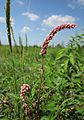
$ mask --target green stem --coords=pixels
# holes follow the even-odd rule
[[[40,78],[42,78],[40,80],[38,93],[38,99],[37,106],[38,116],[39,114],[40,107],[39,109],[40,102],[41,92],[43,82],[45,78],[44,77],[44,56],[42,54],[42,61],[41,70],[41,74]]]

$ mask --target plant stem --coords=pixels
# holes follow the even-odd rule
[[[37,102],[38,100],[37,105],[37,110],[39,116],[39,112],[40,108],[39,109],[40,102],[41,92],[43,81],[45,80],[44,75],[44,55],[42,55],[42,59],[41,72],[40,81],[38,91],[38,98]]]

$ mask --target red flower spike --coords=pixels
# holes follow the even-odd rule
[[[43,55],[47,53],[46,48],[47,50],[48,43],[49,45],[50,40],[52,40],[52,39],[55,35],[56,33],[64,29],[68,29],[75,28],[77,26],[75,24],[67,23],[68,24],[63,24],[53,29],[47,37],[45,38],[43,43],[41,47],[41,50],[40,54]]]
[[[23,84],[21,87],[20,94],[20,98],[21,96],[22,101],[25,101],[25,92],[28,92],[30,90],[30,86],[27,84]]]

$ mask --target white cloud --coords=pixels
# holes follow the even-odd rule
[[[75,6],[69,3],[68,6],[69,8],[74,9],[75,9]]]
[[[5,23],[5,17],[0,17],[0,23]]]
[[[66,15],[65,16],[59,15],[53,15],[51,16],[46,19],[44,19],[42,24],[44,25],[53,27],[64,23],[68,23],[75,22],[76,19],[72,16]]]
[[[19,0],[17,2],[18,4],[23,6],[24,4],[25,3]]]
[[[38,19],[39,17],[39,16],[33,13],[27,12],[21,14],[24,16],[25,16],[32,21],[34,21]]]
[[[30,31],[31,31],[29,27],[25,26],[24,26],[21,31],[22,33],[26,33]]]
[[[77,0],[77,1],[80,5],[84,6],[84,0]]]

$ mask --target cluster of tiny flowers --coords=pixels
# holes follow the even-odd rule
[[[25,112],[28,118],[28,120],[30,120],[30,110],[27,104],[25,103],[24,102],[23,107],[25,110]]]
[[[28,84],[24,84],[21,86],[20,95],[20,96],[23,102],[25,99],[25,92],[28,92],[30,90],[30,86]]]
[[[53,35],[54,37],[56,33],[62,30],[68,28],[66,29],[70,29],[76,27],[76,25],[74,24],[69,23],[67,24],[63,24],[53,29],[50,33],[45,39],[44,42],[41,47],[41,51],[40,54],[42,55],[46,54],[46,50],[48,45],[50,41],[51,39],[52,41]]]

